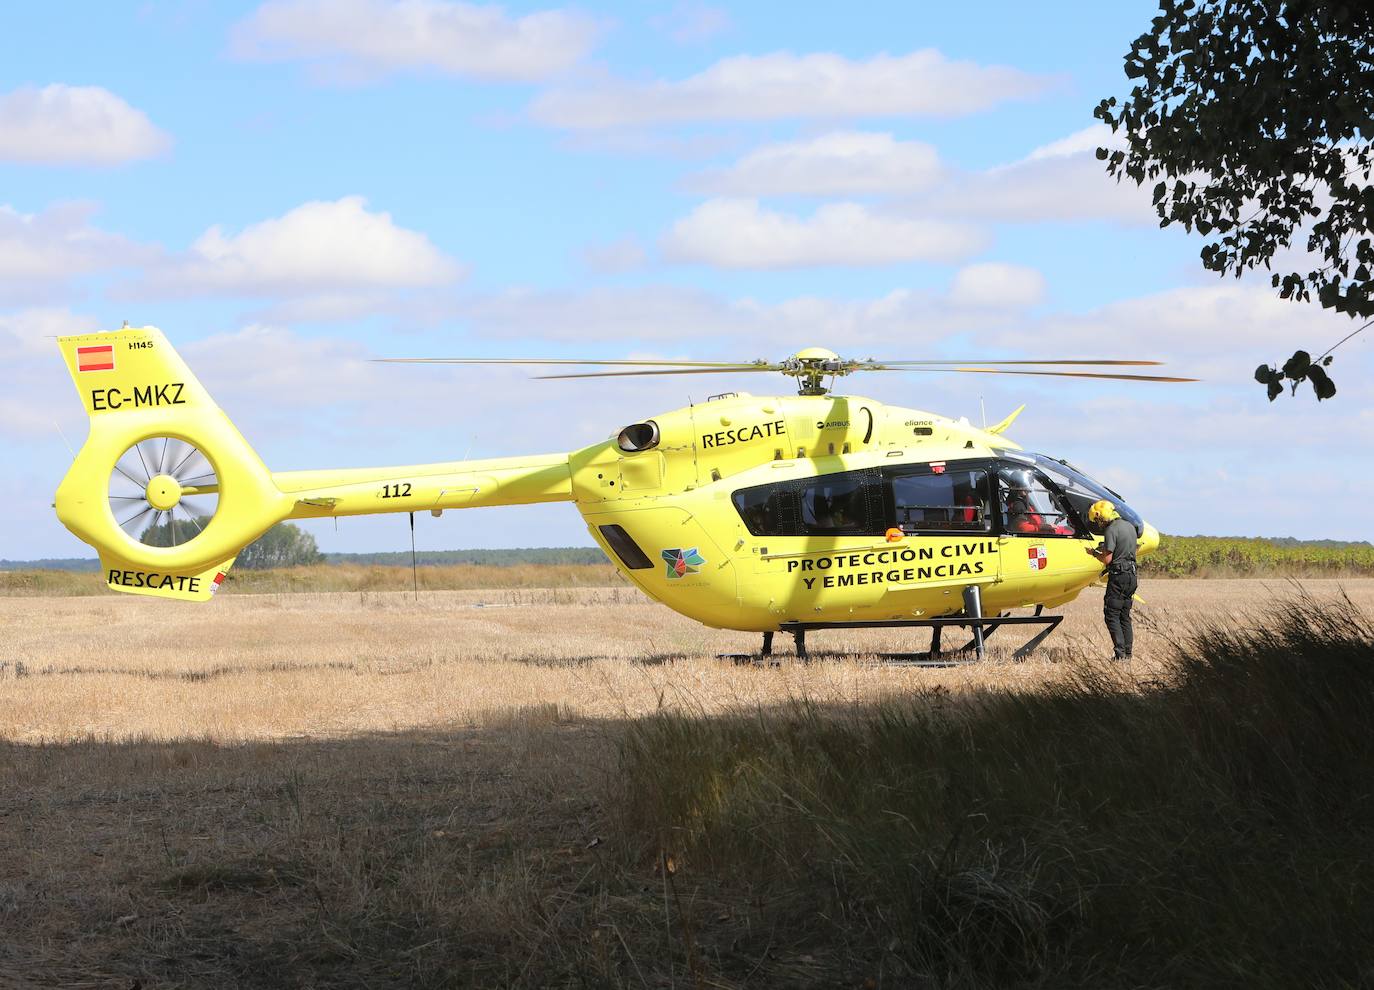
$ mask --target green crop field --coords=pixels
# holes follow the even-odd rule
[[[1159,550],[1141,561],[1142,575],[1171,577],[1318,576],[1374,576],[1374,547],[1367,543],[1337,543],[1329,541],[1287,541],[1252,538],[1164,535]]]

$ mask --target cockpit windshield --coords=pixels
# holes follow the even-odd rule
[[[1088,508],[1095,502],[1102,499],[1110,500],[1116,507],[1121,516],[1131,522],[1141,535],[1145,531],[1142,517],[1127,504],[1120,495],[1086,475],[1065,461],[1038,454],[1032,454],[1037,466],[1058,486],[1081,517],[1086,519]]]
[[[1033,467],[1005,464],[998,469],[1003,531],[1007,533],[1041,536],[1075,536],[1075,530],[1072,515],[1063,504],[1061,496],[1047,488],[1037,471]]]

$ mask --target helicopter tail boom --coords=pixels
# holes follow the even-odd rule
[[[568,454],[550,454],[413,466],[279,473],[272,476],[277,487],[296,501],[290,517],[300,518],[524,504],[572,500],[573,492]]]

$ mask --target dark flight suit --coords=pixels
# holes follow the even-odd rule
[[[1112,639],[1115,659],[1130,659],[1132,654],[1133,634],[1131,615],[1134,594],[1138,586],[1136,567],[1137,532],[1134,525],[1125,519],[1118,518],[1109,523],[1104,533],[1102,548],[1112,554],[1111,563],[1107,566],[1108,580],[1104,601],[1104,619]]]

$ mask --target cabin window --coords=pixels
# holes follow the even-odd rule
[[[757,536],[856,536],[881,534],[885,528],[881,479],[877,471],[854,471],[759,486],[738,490],[732,496],[734,505],[750,533]]]
[[[877,525],[870,510],[870,504],[873,500],[872,479],[855,472],[813,478],[801,488],[800,513],[804,535],[832,536],[847,535],[862,535],[874,532]]]
[[[733,501],[742,520],[752,535],[761,536],[778,536],[799,535],[796,524],[795,494],[791,485],[785,483],[759,486],[737,491],[733,494]]]
[[[1011,535],[1046,536],[1076,536],[1075,518],[1060,494],[1050,488],[1041,474],[1033,468],[1016,464],[1006,464],[998,469],[1000,514],[1003,532]]]
[[[981,468],[962,468],[952,465],[933,468],[927,464],[909,468],[893,468],[886,472],[891,501],[893,525],[907,533],[988,532],[991,528],[987,471]]]

